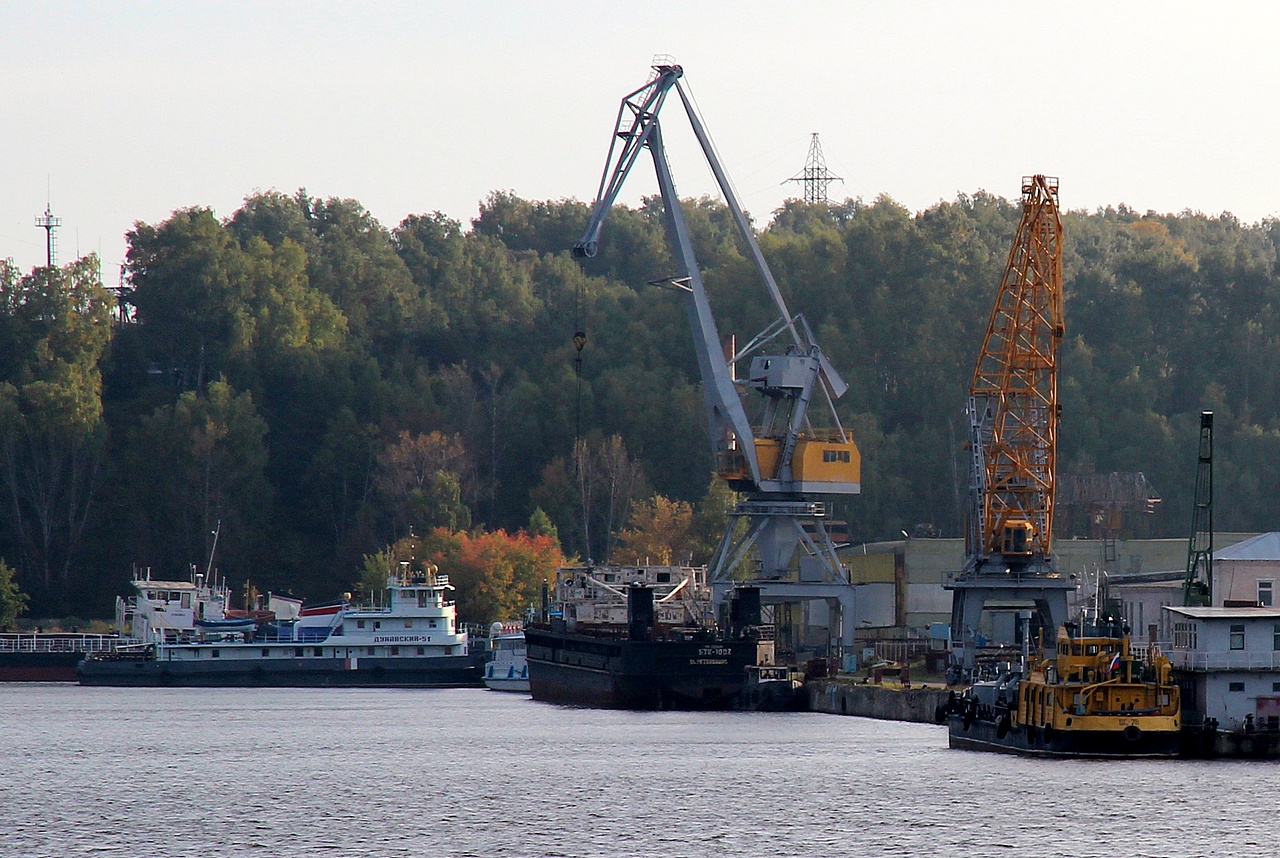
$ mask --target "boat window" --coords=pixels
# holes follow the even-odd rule
[[[322,652],[323,652],[321,647],[315,647],[313,651],[313,655],[317,657],[322,656]]]
[[[191,608],[191,594],[187,593],[183,593],[181,600],[182,608]]]
[[[670,583],[671,579],[671,574],[668,572],[660,572],[656,574],[656,583]]]
[[[1276,692],[1280,692],[1280,682],[1272,682],[1272,689],[1273,693]]]
[[[399,654],[399,647],[391,647],[391,655],[394,656],[398,656]]]
[[[261,653],[262,657],[269,657],[270,652],[269,648],[262,648]]]
[[[417,590],[418,603],[418,607],[427,607],[429,604],[429,600],[430,590]]]
[[[304,657],[304,648],[300,647],[296,647],[294,653],[296,657]]]
[[[362,619],[358,619],[356,624],[358,629],[364,629],[366,625],[366,621]]]
[[[1244,682],[1230,682],[1228,688],[1228,692],[1244,692]]]
[[[1245,649],[1245,628],[1244,624],[1234,624],[1230,626],[1230,650],[1241,650]]]
[[[220,657],[220,650],[214,648],[211,652],[211,657],[216,658]]]
[[[374,629],[380,629],[381,624],[380,621],[375,620],[374,623]]]
[[[417,654],[420,655],[425,655],[425,647],[421,646],[417,647]]]
[[[1280,651],[1280,624],[1276,624],[1273,629],[1273,650]]]
[[[367,655],[372,656],[375,654],[375,648],[373,647],[368,647],[367,650]]]
[[[413,621],[410,619],[406,619],[404,622],[404,628],[413,628]]]
[[[1072,655],[1079,656],[1082,654],[1082,648],[1081,644],[1076,643],[1071,645]]]
[[[1091,656],[1097,655],[1099,651],[1099,648],[1097,644],[1090,644],[1085,647],[1085,654]]]
[[[429,620],[429,627],[432,628],[436,628],[437,626],[437,622],[435,618]]]

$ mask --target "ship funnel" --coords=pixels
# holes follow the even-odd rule
[[[741,636],[742,632],[746,627],[759,626],[761,622],[761,596],[759,587],[744,586],[735,588],[730,604],[730,625],[735,636]]]
[[[649,586],[638,584],[633,584],[627,588],[628,612],[628,620],[631,640],[646,640],[651,639],[654,625],[654,592]]]

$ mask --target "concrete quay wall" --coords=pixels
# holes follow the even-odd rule
[[[847,681],[827,679],[810,681],[805,686],[810,710],[832,714],[861,716],[879,719],[936,724],[935,712],[937,708],[946,704],[948,697],[947,689],[928,688],[902,689],[896,687],[855,683]]]

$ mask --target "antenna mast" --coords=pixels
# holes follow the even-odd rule
[[[35,227],[46,229],[47,259],[47,267],[54,267],[56,260],[56,239],[55,232],[57,228],[61,226],[61,218],[53,216],[51,212],[51,205],[47,202],[45,214],[35,217]]]
[[[801,173],[784,181],[801,183],[803,187],[803,199],[805,203],[828,203],[827,187],[831,182],[844,180],[829,171],[823,155],[818,133],[814,132],[811,136],[811,142],[805,166]]]

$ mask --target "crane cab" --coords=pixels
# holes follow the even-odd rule
[[[1007,556],[1030,556],[1033,552],[1035,533],[1035,528],[1031,522],[1020,519],[1014,519],[1005,523],[1000,529],[1000,553]]]

